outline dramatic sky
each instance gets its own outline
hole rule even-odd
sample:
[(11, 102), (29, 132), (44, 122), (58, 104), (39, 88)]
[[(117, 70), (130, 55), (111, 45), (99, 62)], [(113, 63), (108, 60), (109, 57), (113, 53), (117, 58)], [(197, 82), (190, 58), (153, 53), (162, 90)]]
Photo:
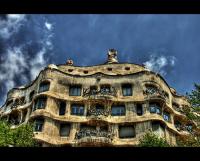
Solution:
[(64, 15), (24, 15), (15, 14), (11, 15), (0, 15), (0, 106), (5, 102), (7, 91), (14, 87), (21, 86), (27, 84), (37, 76), (40, 70), (49, 64), (64, 64), (68, 58), (74, 59), (74, 65), (86, 66), (104, 63), (107, 58), (107, 51), (111, 48), (118, 50), (118, 58), (120, 62), (127, 62), (140, 64), (144, 64), (150, 69), (161, 74), (165, 79), (169, 85), (173, 87), (181, 94), (193, 90), (193, 82), (200, 83), (200, 15), (155, 15), (149, 14), (119, 15), (116, 14), (112, 15), (101, 14), (103, 15), (86, 14)]

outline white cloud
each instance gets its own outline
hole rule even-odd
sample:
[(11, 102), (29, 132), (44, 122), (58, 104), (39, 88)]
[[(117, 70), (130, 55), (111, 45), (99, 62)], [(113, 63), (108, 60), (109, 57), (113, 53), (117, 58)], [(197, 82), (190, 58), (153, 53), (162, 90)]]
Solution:
[[(7, 43), (8, 47), (5, 52), (0, 57), (1, 61), (0, 68), (0, 84), (2, 84), (1, 89), (6, 90), (4, 91), (5, 95), (2, 96), (1, 101), (2, 103), (5, 102), (7, 92), (14, 87), (20, 86), (18, 85), (20, 84), (16, 84), (16, 79), (20, 79), (20, 82), (30, 83), (29, 80), (34, 80), (39, 73), (48, 63), (48, 58), (46, 57), (47, 51), (49, 55), (49, 53), (53, 48), (52, 40), (53, 36), (53, 34), (52, 25), (48, 23), (44, 23), (42, 28), (43, 29), (41, 33), (41, 34), (45, 35), (37, 41), (41, 44), (41, 49), (36, 52), (35, 55), (28, 55), (25, 47), (32, 44), (29, 42), (15, 46), (11, 46)], [(6, 40), (12, 38), (13, 34), (14, 33), (19, 31), (19, 27), (24, 24), (23, 23), (25, 18), (25, 15), (20, 15), (17, 14), (13, 15), (7, 15), (7, 20), (0, 21), (0, 37), (1, 37)], [(5, 89), (2, 89), (4, 85)], [(28, 72), (29, 74), (26, 73)]]
[(18, 31), (23, 23), (26, 19), (26, 16), (23, 14), (8, 14), (7, 17), (8, 18), (4, 20), (0, 20), (0, 37), (5, 38), (3, 39), (7, 39), (11, 37), (14, 33), (18, 32)]
[(170, 57), (165, 56), (161, 56), (151, 55), (150, 58), (150, 60), (149, 60), (144, 63), (145, 67), (152, 71), (153, 71), (157, 73), (159, 73), (164, 76), (165, 75), (167, 74), (165, 70), (166, 67), (173, 67), (175, 64), (176, 58), (173, 56), (168, 56)]
[(52, 30), (52, 24), (48, 22), (45, 22), (45, 26), (48, 30)]

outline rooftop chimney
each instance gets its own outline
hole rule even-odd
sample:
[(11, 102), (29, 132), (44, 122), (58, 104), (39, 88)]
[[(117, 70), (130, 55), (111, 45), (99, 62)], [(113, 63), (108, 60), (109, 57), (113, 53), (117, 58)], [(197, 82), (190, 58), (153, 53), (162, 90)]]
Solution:
[(108, 54), (108, 59), (107, 63), (111, 64), (112, 63), (118, 63), (117, 54), (117, 50), (113, 49), (109, 49)]
[(67, 65), (71, 65), (72, 67), (73, 63), (73, 60), (72, 59), (68, 59), (66, 63)]

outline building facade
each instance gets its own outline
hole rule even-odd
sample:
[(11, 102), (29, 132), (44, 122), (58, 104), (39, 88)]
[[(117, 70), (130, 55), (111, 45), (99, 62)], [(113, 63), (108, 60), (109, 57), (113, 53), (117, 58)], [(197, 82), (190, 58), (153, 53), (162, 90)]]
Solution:
[(74, 66), (72, 60), (68, 60), (65, 65), (55, 65), (51, 64), (40, 72), (37, 78), (27, 86), (12, 89), (8, 92), (7, 99), (1, 110), (1, 117), (6, 119), (16, 127), (29, 122), (34, 122), (34, 129), (35, 139), (40, 142), (42, 146), (131, 146), (135, 146), (139, 143), (139, 139), (148, 131), (152, 131), (161, 137), (164, 137), (171, 145), (176, 145), (176, 138), (179, 136), (189, 135), (191, 131), (195, 128), (195, 124), (187, 119), (182, 110), (190, 106), (185, 97), (178, 95), (174, 89), (169, 87), (165, 80), (160, 75), (153, 72), (140, 65), (127, 63), (119, 63), (117, 59), (117, 50), (111, 49), (108, 53), (108, 58), (105, 64), (84, 67)]

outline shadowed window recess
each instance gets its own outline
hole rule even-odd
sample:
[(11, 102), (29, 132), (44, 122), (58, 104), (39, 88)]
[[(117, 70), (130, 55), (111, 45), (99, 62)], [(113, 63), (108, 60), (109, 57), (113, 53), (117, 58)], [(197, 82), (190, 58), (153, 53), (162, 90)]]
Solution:
[(47, 100), (47, 98), (45, 97), (41, 97), (37, 99), (34, 106), (33, 111), (37, 110), (38, 109), (45, 109), (46, 104)]
[(66, 102), (64, 101), (60, 101), (59, 104), (59, 115), (65, 115), (66, 107)]
[(40, 84), (38, 93), (39, 91), (39, 93), (43, 92), (48, 91), (50, 87), (50, 82), (49, 81), (45, 81), (41, 83)]
[(130, 84), (123, 84), (122, 87), (122, 92), (123, 96), (132, 96), (132, 85)]
[(41, 132), (43, 130), (44, 120), (43, 118), (39, 118), (35, 120), (34, 123), (34, 131), (37, 132)]
[(70, 132), (71, 125), (67, 123), (61, 123), (60, 126), (60, 136), (65, 137), (69, 136)]

